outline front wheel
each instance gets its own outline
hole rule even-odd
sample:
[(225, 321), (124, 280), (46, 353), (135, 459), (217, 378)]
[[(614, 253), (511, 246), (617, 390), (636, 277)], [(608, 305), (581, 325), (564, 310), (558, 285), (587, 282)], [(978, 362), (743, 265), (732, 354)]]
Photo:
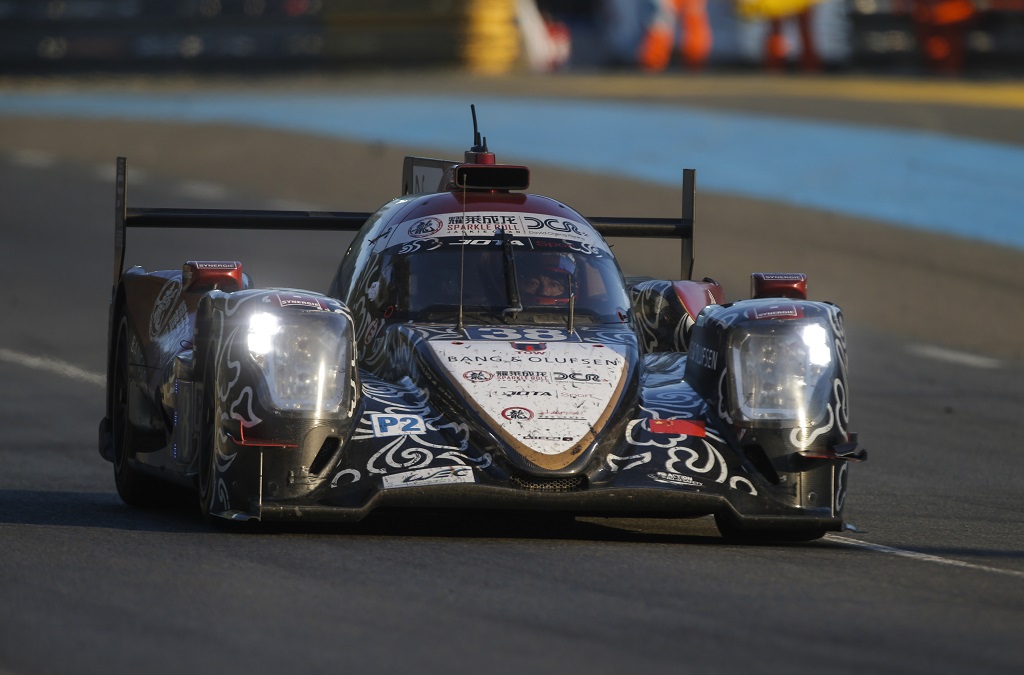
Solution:
[(215, 441), (217, 412), (215, 397), (212, 392), (216, 385), (212, 375), (212, 369), (206, 369), (203, 385), (203, 393), (201, 401), (199, 436), (198, 471), (198, 504), (201, 517), (207, 522), (211, 521), (217, 489), (216, 485), (217, 477), (215, 458)]

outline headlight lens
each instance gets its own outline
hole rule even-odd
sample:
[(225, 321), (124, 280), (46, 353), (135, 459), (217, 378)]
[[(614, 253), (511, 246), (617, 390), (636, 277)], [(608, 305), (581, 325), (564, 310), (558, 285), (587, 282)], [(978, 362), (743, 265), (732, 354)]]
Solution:
[(266, 312), (256, 312), (250, 316), (247, 343), (250, 355), (262, 372), (272, 407), (281, 410), (308, 411), (319, 413), (337, 412), (346, 403), (349, 390), (350, 346), (351, 339), (348, 322), (343, 315), (325, 312), (319, 313), (288, 312), (277, 314)]
[(751, 423), (764, 423), (781, 427), (807, 427), (817, 422), (826, 412), (831, 384), (834, 356), (833, 336), (824, 321), (804, 320), (747, 325), (736, 329), (730, 341), (730, 352), (734, 402), (733, 417)]

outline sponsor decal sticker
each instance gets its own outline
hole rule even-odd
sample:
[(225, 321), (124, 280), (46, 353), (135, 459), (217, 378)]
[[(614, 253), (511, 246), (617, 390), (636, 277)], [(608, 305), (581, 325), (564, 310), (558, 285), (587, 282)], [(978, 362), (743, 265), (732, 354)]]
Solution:
[(572, 372), (568, 373), (560, 372), (552, 372), (553, 377), (556, 382), (568, 381), (590, 383), (599, 383), (604, 381), (597, 373), (582, 373)]
[(436, 218), (426, 218), (413, 222), (408, 229), (409, 236), (417, 238), (421, 238), (434, 236), (443, 226), (442, 220)]
[[(406, 221), (396, 227), (397, 236), (389, 238), (389, 245), (432, 239), (439, 240), (455, 238), (463, 240), (455, 245), (475, 245), (484, 238), (490, 238), (505, 234), (524, 239), (522, 246), (544, 241), (544, 246), (587, 252), (603, 253), (608, 251), (607, 244), (585, 222), (553, 217), (549, 215), (494, 211), (469, 213), (442, 213)], [(492, 241), (487, 241), (486, 245), (494, 245)]]
[(689, 436), (704, 437), (706, 434), (704, 421), (691, 420), (685, 419), (650, 419), (649, 426), (651, 433), (658, 434), (685, 435)]
[(448, 232), (460, 234), (466, 233), (473, 234), (493, 234), (500, 230), (505, 233), (510, 234), (521, 235), (525, 233), (519, 216), (515, 214), (481, 213), (474, 214), (449, 214), (447, 218)]
[(718, 352), (703, 345), (699, 344), (692, 344), (687, 358), (691, 360), (698, 366), (712, 370), (717, 370)]
[[(478, 334), (474, 340), (434, 340), (428, 344), (451, 379), (463, 384), (468, 403), (498, 427), (506, 440), (526, 445), (530, 451), (542, 455), (557, 455), (569, 451), (585, 437), (603, 425), (625, 369), (625, 355), (606, 345), (599, 349), (592, 343), (579, 343), (556, 337), (549, 339), (558, 329), (535, 329), (549, 335), (533, 335), (534, 329), (512, 329), (502, 326), (492, 326)], [(521, 351), (528, 345), (532, 349), (544, 344), (544, 352)]]
[(656, 472), (648, 475), (648, 477), (658, 482), (679, 486), (699, 488), (704, 484), (687, 475), (667, 472)]
[(314, 310), (325, 310), (319, 299), (308, 295), (297, 293), (286, 294), (282, 292), (271, 297), (276, 299), (277, 303), (280, 307), (299, 307)]
[(401, 473), (382, 476), (383, 485), (386, 489), (446, 484), (469, 483), (476, 483), (472, 468), (467, 466), (451, 466), (419, 469)]
[(505, 409), (501, 413), (502, 417), (511, 421), (529, 421), (534, 417), (534, 413), (529, 409), (521, 407), (510, 407)]
[(795, 319), (800, 318), (804, 315), (802, 309), (794, 305), (789, 304), (785, 305), (775, 305), (768, 307), (759, 307), (752, 309), (749, 313), (750, 318), (757, 320), (778, 319)]
[(544, 371), (513, 370), (515, 371), (496, 371), (495, 375), (498, 381), (511, 382), (550, 382), (550, 374)]
[(546, 343), (540, 342), (532, 343), (534, 342), (527, 342), (518, 341), (510, 343), (514, 350), (525, 352), (544, 352), (547, 348)]
[(374, 413), (370, 415), (374, 436), (379, 437), (386, 437), (406, 435), (421, 435), (427, 432), (425, 421), (421, 416), (410, 414), (390, 414)]
[(583, 416), (578, 412), (574, 411), (554, 410), (546, 410), (538, 413), (538, 418), (543, 420), (570, 421), (587, 421), (587, 418)]

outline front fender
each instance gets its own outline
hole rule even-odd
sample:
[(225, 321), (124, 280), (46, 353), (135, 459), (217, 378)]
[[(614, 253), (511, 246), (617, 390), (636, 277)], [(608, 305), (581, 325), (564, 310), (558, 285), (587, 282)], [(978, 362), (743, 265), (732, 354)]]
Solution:
[(339, 300), (312, 293), (286, 290), (257, 290), (232, 293), (211, 292), (201, 306), (196, 326), (197, 348), (197, 377), (201, 378), (203, 425), (213, 426), (200, 434), (210, 439), (210, 447), (202, 449), (197, 460), (210, 469), (216, 486), (212, 513), (252, 512), (252, 497), (301, 497), (318, 482), (317, 476), (345, 450), (357, 404), (358, 380), (351, 316)]

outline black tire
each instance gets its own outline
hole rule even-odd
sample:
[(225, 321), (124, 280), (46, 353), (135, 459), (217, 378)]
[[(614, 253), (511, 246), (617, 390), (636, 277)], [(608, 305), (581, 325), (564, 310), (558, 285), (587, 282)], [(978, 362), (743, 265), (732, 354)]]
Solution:
[(217, 408), (215, 392), (216, 386), (214, 369), (205, 360), (201, 368), (203, 373), (201, 411), (199, 434), (197, 489), (199, 513), (204, 521), (211, 522), (218, 519), (211, 515), (216, 492), (215, 439), (217, 416)]
[(114, 356), (112, 375), (112, 420), (111, 425), (114, 454), (114, 479), (119, 496), (128, 505), (141, 508), (153, 508), (167, 505), (170, 491), (166, 484), (153, 477), (141, 472), (133, 466), (136, 445), (129, 415), (130, 403), (130, 379), (129, 326), (127, 317), (121, 316), (119, 321)]

